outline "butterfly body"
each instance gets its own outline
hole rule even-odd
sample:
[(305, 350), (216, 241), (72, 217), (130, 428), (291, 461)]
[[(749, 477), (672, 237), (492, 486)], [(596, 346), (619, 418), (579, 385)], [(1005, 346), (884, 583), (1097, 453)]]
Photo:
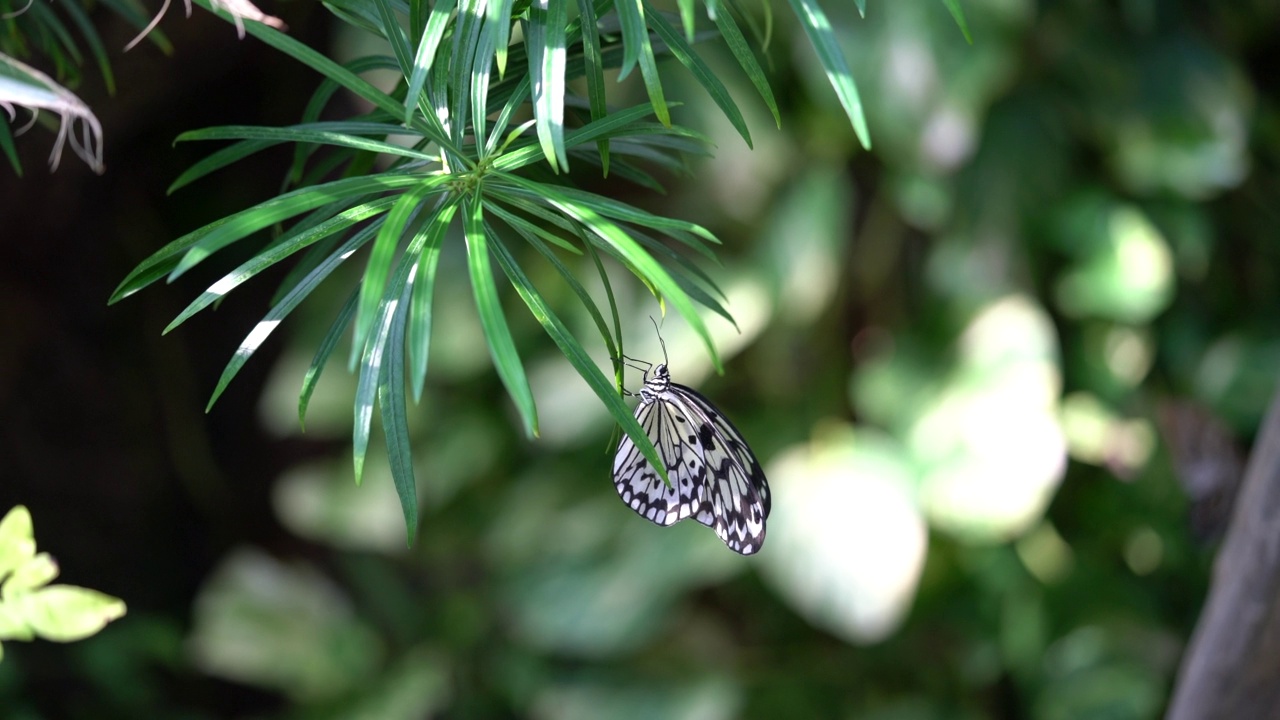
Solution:
[(712, 528), (730, 549), (745, 555), (757, 552), (765, 539), (765, 522), (770, 510), (770, 495), (764, 472), (739, 431), (710, 401), (692, 388), (672, 382), (666, 364), (659, 364), (646, 372), (635, 416), (662, 458), (671, 486), (667, 485), (629, 437), (624, 436), (615, 455), (613, 474), (615, 485), (623, 501), (637, 513), (659, 525), (670, 525), (690, 517)]

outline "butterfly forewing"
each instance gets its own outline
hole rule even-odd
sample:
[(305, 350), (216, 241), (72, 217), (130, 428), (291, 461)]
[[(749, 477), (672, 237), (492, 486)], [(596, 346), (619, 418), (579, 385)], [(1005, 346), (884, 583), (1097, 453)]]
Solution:
[(665, 365), (658, 365), (647, 378), (635, 416), (658, 452), (673, 486), (668, 488), (629, 438), (624, 436), (614, 460), (614, 484), (625, 503), (642, 516), (660, 525), (669, 525), (691, 516), (714, 531), (728, 547), (742, 554), (752, 554), (760, 549), (765, 535), (765, 522), (770, 510), (769, 490), (761, 467), (740, 433), (705, 397), (690, 388), (670, 382)]
[(693, 514), (702, 504), (702, 463), (695, 450), (682, 440), (677, 428), (686, 422), (682, 415), (678, 420), (672, 417), (667, 406), (660, 402), (649, 402), (637, 406), (636, 418), (663, 460), (673, 487), (668, 487), (630, 439), (624, 435), (615, 456), (613, 474), (615, 485), (624, 502), (641, 516), (661, 525), (670, 525)]

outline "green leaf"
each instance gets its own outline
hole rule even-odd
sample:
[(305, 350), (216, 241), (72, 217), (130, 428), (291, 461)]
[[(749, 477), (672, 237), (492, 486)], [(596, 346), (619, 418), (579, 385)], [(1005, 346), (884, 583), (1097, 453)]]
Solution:
[(487, 105), (491, 74), (497, 42), (498, 31), (494, 23), (489, 19), (488, 12), (490, 8), (486, 7), (486, 14), (481, 24), (471, 68), (471, 93), (473, 133), (476, 146), (480, 145), (480, 139), (484, 137), (488, 111)]
[(105, 88), (108, 95), (114, 96), (116, 92), (116, 86), (114, 77), (110, 67), (109, 59), (102, 41), (91, 20), (85, 11), (83, 5), (72, 0), (63, 0), (59, 3), (79, 30), (96, 62), (103, 79)]
[(492, 24), (495, 30), (494, 51), (500, 78), (505, 76), (510, 36), (512, 5), (512, 0), (488, 0), (486, 23)]
[[(413, 61), (407, 38), (392, 8), (389, 0), (373, 0), (377, 10), (381, 34), (387, 41), (397, 62), (402, 75), (407, 76), (411, 73), (413, 66)], [(408, 122), (407, 115), (404, 122)]]
[[(591, 121), (600, 121), (608, 115), (605, 86), (598, 28), (598, 20), (592, 0), (578, 0), (582, 37), (584, 68)], [(599, 139), (597, 143), (603, 174), (607, 178), (609, 170), (609, 143), (607, 139)]]
[(31, 514), (25, 506), (19, 505), (10, 509), (0, 521), (0, 640), (30, 640), (37, 636), (54, 641), (68, 641), (80, 639), (96, 633), (107, 623), (125, 614), (125, 605), (121, 600), (92, 590), (68, 585), (48, 585), (58, 574), (58, 566), (47, 553), (36, 553)]
[(856, 134), (864, 148), (870, 150), (871, 142), (856, 85), (829, 21), (816, 0), (789, 0), (793, 10), (799, 18), (840, 101), (850, 119)]
[(339, 123), (312, 123), (281, 127), (245, 126), (229, 126), (209, 128), (180, 134), (174, 142), (231, 139), (267, 141), (271, 143), (293, 142), (346, 147), (369, 152), (433, 162), (438, 158), (437, 154), (424, 152), (398, 144), (364, 138), (352, 133), (375, 135), (421, 135), (417, 132), (387, 123), (355, 122)]
[(958, 0), (942, 0), (944, 4), (948, 9), (955, 20), (967, 42), (972, 46), (973, 42), (963, 11)]
[(726, 88), (711, 69), (693, 50), (683, 37), (648, 2), (644, 2), (646, 16), (658, 36), (667, 46), (677, 60), (684, 65), (708, 93), (749, 147), (753, 146), (745, 120)]
[(298, 413), (300, 427), (305, 431), (305, 421), (306, 411), (311, 397), (327, 362), (342, 334), (351, 322), (357, 304), (359, 288), (355, 288), (350, 294), (319, 346), (305, 375), (299, 396)]
[(362, 279), (360, 299), (356, 319), (356, 332), (353, 345), (353, 361), (364, 346), (377, 308), (382, 301), (388, 273), (401, 239), (407, 232), (407, 226), (418, 213), (429, 196), (441, 191), (443, 185), (450, 179), (447, 174), (424, 179), (420, 177), (420, 183), (402, 195), (388, 213), (386, 219), (378, 233)]
[(619, 226), (613, 223), (587, 205), (577, 202), (562, 192), (563, 188), (540, 185), (516, 176), (509, 176), (512, 182), (525, 188), (542, 194), (544, 200), (575, 220), (610, 247), (641, 277), (649, 280), (662, 296), (669, 301), (703, 340), (717, 372), (723, 372), (722, 365), (707, 328), (694, 307), (690, 298), (665, 269)]
[(533, 181), (517, 180), (516, 176), (504, 174), (500, 176), (491, 176), (491, 185), (501, 185), (503, 190), (524, 194), (527, 198), (537, 201), (542, 193), (553, 191), (602, 215), (616, 220), (659, 230), (684, 243), (714, 260), (716, 255), (706, 246), (695, 239), (694, 234), (717, 244), (721, 243), (712, 233), (697, 224), (682, 220), (656, 215), (611, 198), (573, 188), (536, 184), (538, 190), (531, 191), (528, 184)]
[(620, 354), (610, 333), (609, 328), (590, 294), (574, 275), (530, 229), (518, 223), (513, 224), (507, 223), (543, 256), (559, 273), (564, 281), (579, 298), (595, 324), (606, 346), (610, 357), (619, 357)]
[(451, 203), (441, 207), (437, 214), (418, 232), (427, 234), (418, 263), (410, 305), (410, 315), (408, 335), (408, 349), (412, 374), (413, 395), (415, 403), (420, 402), (425, 383), (425, 376), (427, 371), (432, 321), (432, 304), (435, 279), (444, 236), (448, 229), (457, 208), (456, 204)]
[(206, 407), (206, 413), (210, 410), (227, 386), (247, 361), (275, 330), (283, 319), (322, 281), (355, 250), (369, 240), (377, 229), (379, 221), (375, 220), (373, 224), (356, 233), (335, 252), (302, 280), (275, 305), (267, 313), (241, 343), (224, 369)]
[(728, 47), (772, 113), (777, 127), (781, 129), (781, 115), (766, 76), (759, 65), (752, 50), (727, 7), (724, 12), (711, 14)]
[(59, 574), (57, 565), (48, 553), (38, 553), (16, 567), (3, 586), (3, 599), (8, 600), (19, 594), (31, 592), (48, 585)]
[(186, 251), (169, 274), (170, 280), (175, 279), (222, 248), (273, 224), (343, 198), (357, 198), (366, 194), (393, 190), (422, 183), (422, 176), (386, 173), (345, 179), (286, 193), (210, 224), (167, 246), (136, 268), (130, 279), (147, 265), (165, 262), (181, 249)]
[(340, 213), (325, 221), (302, 232), (286, 237), (285, 241), (274, 245), (250, 259), (217, 281), (185, 308), (162, 332), (167, 333), (198, 312), (224, 297), (232, 290), (271, 266), (298, 251), (320, 240), (331, 236), (367, 219), (383, 212), (394, 202), (394, 198), (383, 198)]
[(419, 42), (412, 65), (403, 112), (403, 120), (406, 125), (410, 124), (414, 109), (419, 105), (422, 91), (435, 59), (440, 43), (444, 36), (450, 18), (456, 5), (456, 0), (438, 0), (433, 6), (424, 32)]
[(620, 82), (628, 76), (639, 60), (642, 47), (647, 47), (648, 43), (647, 32), (642, 10), (641, 0), (614, 0), (622, 34), (623, 56), (619, 69), (617, 80)]
[(21, 164), (17, 153), (12, 134), (7, 121), (0, 121), (0, 149), (2, 149), (17, 177), (22, 178), (23, 174)]
[[(378, 306), (371, 335), (361, 346), (360, 366), (354, 405), (353, 440), (353, 457), (355, 481), (360, 484), (371, 428), (373, 410), (383, 376), (383, 365), (387, 358), (389, 349), (394, 356), (396, 351), (392, 349), (392, 329), (406, 301), (406, 290), (408, 279), (414, 268), (424, 238), (419, 234), (402, 256)], [(399, 355), (403, 363), (403, 346)], [(403, 388), (403, 377), (401, 369), (401, 388)], [(388, 434), (388, 442), (392, 443), (392, 436)], [(396, 431), (384, 428), (389, 434)], [(401, 331), (401, 347), (403, 344), (403, 336)]]
[(407, 544), (411, 547), (418, 527), (418, 501), (406, 410), (404, 373), (405, 359), (405, 329), (414, 273), (410, 272), (407, 284), (393, 314), (387, 344), (386, 358), (383, 364), (377, 392), (383, 427), (386, 437), (389, 465), (406, 524)]
[(240, 142), (218, 150), (194, 164), (180, 175), (166, 190), (166, 194), (171, 194), (177, 190), (209, 174), (258, 152), (285, 141), (251, 140)]
[(538, 435), (538, 423), (533, 397), (523, 367), (512, 338), (499, 300), (490, 262), (487, 239), (483, 223), (483, 206), (478, 200), (464, 200), (464, 228), (472, 287), (481, 322), (492, 358), (499, 375), (516, 405), (525, 427), (526, 434), (533, 437)]
[(529, 72), (534, 81), (532, 90), (536, 133), (544, 155), (553, 169), (568, 172), (568, 162), (565, 152), (564, 127), (565, 74), (566, 48), (565, 27), (567, 20), (567, 0), (533, 0), (530, 6), (527, 39), (529, 50)]
[[(582, 127), (569, 132), (565, 139), (565, 147), (573, 147), (580, 144), (626, 134), (634, 128), (637, 120), (651, 115), (653, 110), (651, 105), (641, 105), (612, 113), (597, 121), (593, 121)], [(512, 170), (536, 162), (540, 155), (537, 149), (530, 146), (508, 152), (494, 161), (492, 165), (496, 170)], [(671, 128), (672, 131), (682, 134), (692, 132), (681, 128)]]
[[(259, 23), (246, 22), (245, 27), (248, 33), (285, 53), (369, 102), (392, 117), (402, 117), (404, 110), (403, 104), (346, 68), (289, 36)], [(413, 118), (411, 125), (421, 131), (451, 154), (461, 157), (461, 153), (441, 130), (435, 115), (427, 114)]]
[[(695, 23), (695, 4), (694, 0), (677, 0), (677, 4), (681, 18), (682, 26), (685, 31), (685, 41), (690, 44), (694, 43)], [(648, 15), (653, 15), (654, 10), (650, 7), (647, 11)]]
[(669, 485), (670, 481), (665, 472), (665, 466), (649, 438), (613, 386), (590, 358), (580, 344), (553, 312), (503, 245), (495, 240), (494, 253), (507, 276), (536, 319), (595, 393), (649, 462)]
[(126, 604), (120, 599), (89, 589), (67, 585), (52, 585), (30, 593), (25, 593), (12, 601), (6, 601), (5, 605), (12, 606), (11, 612), (23, 617), (28, 625), (38, 636), (51, 641), (68, 642), (82, 639), (96, 634), (108, 623), (126, 614)]
[(645, 87), (656, 117), (665, 126), (671, 126), (669, 107), (666, 102), (660, 78), (649, 35), (646, 31), (641, 37), (639, 63), (641, 72)]
[(483, 0), (461, 0), (453, 34), (453, 55), (449, 62), (439, 66), (442, 70), (447, 68), (450, 77), (449, 84), (452, 100), (449, 117), (449, 129), (454, 142), (458, 147), (462, 147), (466, 136), (468, 107), (474, 92), (472, 81), (472, 67), (483, 26), (481, 7)]

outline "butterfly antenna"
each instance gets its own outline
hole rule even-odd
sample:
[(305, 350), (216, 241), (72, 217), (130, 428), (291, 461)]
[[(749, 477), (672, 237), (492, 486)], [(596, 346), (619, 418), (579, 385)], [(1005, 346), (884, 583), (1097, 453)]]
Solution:
[(669, 361), (664, 339), (663, 339), (657, 322), (651, 315), (650, 317), (651, 323), (653, 323), (657, 335), (664, 355), (664, 365), (669, 365)]

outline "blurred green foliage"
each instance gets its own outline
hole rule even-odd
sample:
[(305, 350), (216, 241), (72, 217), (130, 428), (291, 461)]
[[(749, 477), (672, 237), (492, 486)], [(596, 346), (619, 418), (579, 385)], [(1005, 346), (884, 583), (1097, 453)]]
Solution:
[[(686, 325), (664, 325), (674, 377), (716, 399), (753, 444), (776, 492), (769, 539), (757, 560), (739, 559), (699, 525), (657, 529), (622, 506), (608, 480), (611, 418), (532, 320), (511, 323), (539, 410), (543, 438), (529, 443), (490, 368), (467, 286), (466, 257), (446, 250), (440, 258), (431, 378), (408, 420), (422, 513), (416, 545), (408, 551), (387, 463), (372, 446), (362, 488), (352, 488), (346, 455), (299, 464), (276, 481), (274, 512), (307, 549), (287, 558), (247, 546), (226, 556), (195, 599), (189, 632), (133, 615), (75, 649), (88, 677), (102, 655), (260, 688), (281, 703), (265, 717), (832, 718), (887, 720), (1159, 717), (1205, 590), (1213, 546), (1190, 526), (1197, 504), (1224, 487), (1200, 488), (1188, 479), (1188, 435), (1159, 426), (1162, 407), (1191, 407), (1190, 438), (1218, 424), (1243, 440), (1254, 430), (1276, 385), (1280, 259), (1272, 233), (1280, 140), (1269, 60), (1279, 7), (1259, 1), (1208, 6), (1146, 0), (1110, 3), (975, 0), (964, 5), (973, 44), (968, 46), (944, 3), (898, 2), (826, 5), (861, 88), (875, 152), (864, 153), (792, 17), (776, 12), (769, 57), (785, 125), (780, 133), (757, 132), (753, 151), (687, 79), (671, 81), (677, 120), (709, 134), (718, 150), (660, 198), (619, 183), (607, 190), (711, 229), (724, 240), (723, 267), (709, 268), (741, 328), (707, 317), (728, 372), (718, 379)], [(343, 296), (307, 308), (263, 398), (263, 423), (282, 436), (296, 433), (295, 388)], [(331, 371), (314, 391), (307, 437), (346, 436), (355, 379)], [(631, 355), (654, 357), (650, 296), (611, 265)], [(142, 669), (132, 683), (97, 683), (101, 705), (120, 715), (153, 715)], [(531, 277), (576, 333), (592, 324), (552, 269)], [(0, 667), (0, 699), (13, 699), (22, 668)], [(1235, 468), (1228, 449), (1211, 444), (1199, 461)], [(743, 105), (750, 127), (767, 128), (767, 108)], [(750, 98), (751, 87), (725, 76), (734, 97)], [(177, 700), (181, 713), (199, 714), (197, 701)]]

